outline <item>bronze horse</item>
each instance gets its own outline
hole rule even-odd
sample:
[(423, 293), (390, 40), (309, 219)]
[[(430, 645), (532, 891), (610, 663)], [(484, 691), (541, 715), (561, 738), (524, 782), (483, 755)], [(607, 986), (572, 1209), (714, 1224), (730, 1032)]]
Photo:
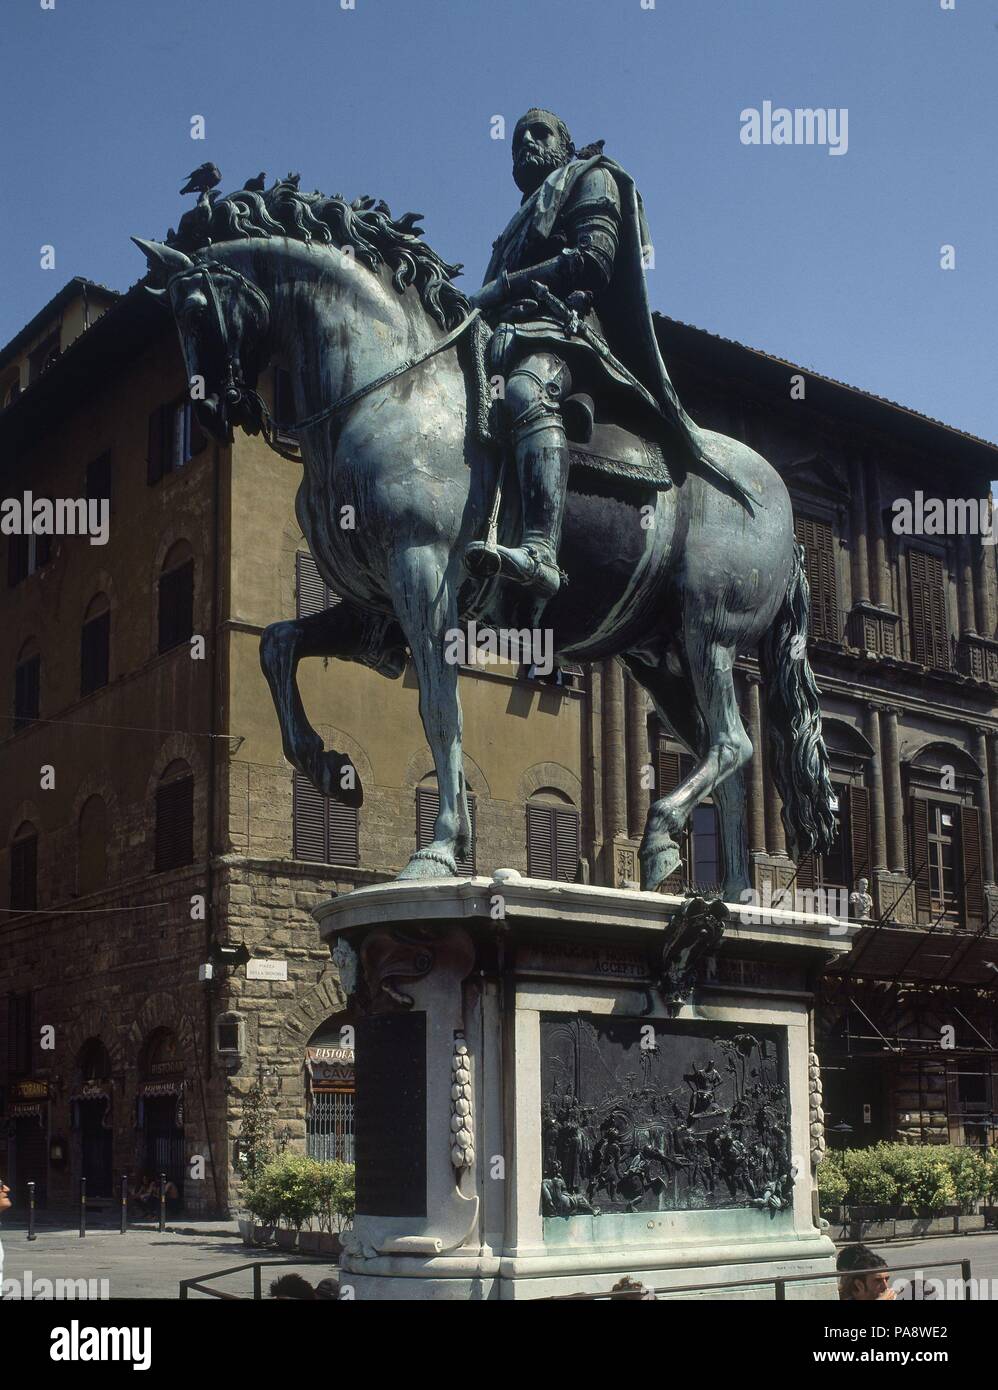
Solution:
[[(401, 878), (449, 876), (471, 835), (464, 781), (458, 672), (446, 637), (470, 617), (497, 627), (518, 621), (517, 595), (503, 580), (473, 581), (461, 566), (465, 546), (486, 531), (499, 471), (498, 450), (480, 441), (471, 425), (471, 389), (458, 350), (471, 309), (451, 280), (455, 272), (421, 240), (412, 213), (394, 221), (384, 204), (301, 193), (294, 177), (262, 192), (245, 189), (213, 202), (205, 197), (164, 243), (137, 241), (176, 317), (189, 375), (204, 379), (198, 417), (215, 437), (228, 442), (234, 424), (271, 435), (273, 422), (255, 388), (258, 373), (271, 362), (290, 373), (304, 472), (295, 511), (320, 573), (343, 602), (318, 615), (271, 624), (261, 639), (261, 661), (275, 700), (287, 759), (328, 796), (358, 802), (348, 759), (325, 748), (305, 714), (295, 678), (298, 662), (308, 656), (360, 660), (391, 676), (400, 675), (409, 652), (418, 677), (421, 719), (435, 763), (440, 799), (432, 843), (411, 856)], [(730, 901), (749, 885), (742, 771), (754, 752), (739, 713), (733, 676), (736, 655), (758, 651), (764, 683), (772, 765), (791, 846), (798, 855), (828, 849), (836, 830), (815, 680), (807, 661), (808, 586), (787, 489), (767, 460), (737, 439), (703, 430), (707, 447), (750, 489), (751, 504), (691, 471), (666, 491), (591, 473), (568, 497), (559, 561), (569, 579), (543, 614), (558, 657), (578, 662), (619, 656), (649, 694), (662, 721), (694, 755), (695, 767), (675, 790), (651, 803), (641, 848), (642, 888), (655, 889), (681, 862), (675, 840), (697, 802), (712, 794), (720, 815), (723, 893)], [(515, 498), (499, 528), (515, 523)]]

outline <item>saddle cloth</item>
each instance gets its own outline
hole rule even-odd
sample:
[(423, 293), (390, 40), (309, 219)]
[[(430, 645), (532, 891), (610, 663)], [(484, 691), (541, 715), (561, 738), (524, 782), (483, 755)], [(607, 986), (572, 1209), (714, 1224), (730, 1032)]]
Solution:
[[(672, 488), (674, 481), (660, 445), (616, 423), (597, 419), (588, 440), (573, 439), (568, 421), (571, 468), (569, 487), (573, 489), (573, 476), (590, 472), (608, 475), (661, 491)], [(462, 344), (463, 365), (469, 388), (469, 427), (475, 439), (487, 447), (506, 448), (506, 437), (500, 414), (500, 402), (493, 398), (488, 367), (488, 352), (492, 330), (479, 318), (471, 327), (467, 343)], [(574, 487), (584, 483), (584, 478), (576, 477)]]

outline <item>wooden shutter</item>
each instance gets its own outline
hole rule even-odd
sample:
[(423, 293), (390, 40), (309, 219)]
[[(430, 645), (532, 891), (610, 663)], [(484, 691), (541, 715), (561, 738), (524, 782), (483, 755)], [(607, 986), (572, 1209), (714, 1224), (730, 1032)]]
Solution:
[(336, 865), (357, 866), (359, 862), (359, 848), (358, 839), (359, 819), (357, 807), (345, 805), (329, 797), (326, 801), (328, 851), (328, 862)]
[(193, 863), (193, 798), (194, 778), (188, 775), (157, 787), (156, 799), (155, 870), (162, 871)]
[(325, 799), (315, 786), (301, 774), (295, 771), (293, 789), (293, 841), (295, 858), (315, 862), (327, 862)]
[(835, 641), (840, 640), (835, 557), (835, 536), (830, 524), (809, 517), (799, 516), (795, 518), (795, 535), (805, 550), (805, 565), (810, 591), (810, 636)]
[(792, 888), (787, 896), (787, 901), (780, 900), (779, 905), (783, 907), (792, 907), (792, 893), (798, 890), (803, 891), (816, 889), (817, 883), (817, 872), (816, 855), (813, 851), (803, 857), (797, 866)]
[(20, 910), (34, 910), (37, 905), (37, 836), (33, 834), (14, 841), (11, 846), (10, 857), (10, 908)]
[[(439, 808), (439, 793), (435, 787), (418, 787), (416, 793), (417, 849), (423, 849), (432, 842), (434, 824)], [(458, 876), (474, 876), (477, 840), (475, 797), (469, 793), (467, 797), (471, 827), (471, 841), (468, 854), (456, 860)]]
[(159, 406), (150, 414), (148, 423), (147, 462), (147, 484), (152, 485), (158, 482), (169, 468), (166, 428), (170, 407)]
[(928, 861), (929, 844), (928, 837), (928, 803), (918, 798), (912, 797), (910, 803), (911, 837), (911, 872), (914, 876), (916, 914), (918, 918), (929, 918), (931, 907), (931, 882)]
[(527, 838), (528, 872), (531, 877), (571, 882), (575, 880), (581, 848), (580, 814), (572, 808), (533, 803), (527, 803)]
[(40, 656), (36, 655), (16, 665), (15, 674), (14, 728), (16, 730), (39, 718), (40, 680)]
[(981, 841), (980, 813), (975, 806), (963, 806), (960, 811), (960, 831), (962, 858), (964, 908), (967, 920), (980, 922), (984, 919), (985, 904), (983, 888), (983, 865)]
[(160, 577), (159, 585), (159, 652), (164, 652), (189, 640), (193, 631), (193, 560), (189, 560)]
[(87, 465), (85, 490), (87, 500), (110, 500), (111, 494), (111, 451), (106, 451)]
[(33, 997), (31, 993), (8, 996), (8, 1042), (9, 1070), (12, 1075), (22, 1076), (33, 1071), (32, 1045), (34, 1033), (32, 1025)]
[(949, 669), (951, 665), (948, 626), (946, 618), (946, 595), (945, 572), (942, 560), (937, 554), (909, 548), (908, 556), (911, 620), (912, 658), (920, 664), (939, 669)]
[(81, 694), (85, 695), (103, 687), (108, 683), (109, 673), (109, 647), (110, 613), (109, 610), (83, 624), (81, 635)]
[(555, 878), (554, 807), (528, 803), (526, 809), (528, 875), (532, 878), (551, 880)]
[[(689, 773), (691, 760), (688, 756), (666, 748), (664, 737), (659, 735), (656, 751), (656, 784), (651, 793), (652, 801), (660, 799), (675, 790)], [(680, 849), (685, 862), (671, 875), (663, 881), (663, 886), (667, 892), (678, 892), (682, 890), (684, 879), (688, 877), (688, 867), (690, 842), (688, 825), (680, 840)]]
[(300, 618), (323, 612), (341, 602), (341, 597), (325, 584), (319, 572), (315, 561), (311, 554), (306, 552), (296, 552), (296, 616)]
[(30, 538), (26, 535), (11, 535), (8, 542), (8, 587), (14, 587), (21, 582), (28, 576), (29, 566), (29, 544)]
[(864, 786), (850, 785), (848, 789), (850, 832), (850, 853), (852, 880), (847, 886), (853, 889), (858, 878), (863, 876), (872, 881), (872, 848), (870, 814), (870, 798), (868, 789)]

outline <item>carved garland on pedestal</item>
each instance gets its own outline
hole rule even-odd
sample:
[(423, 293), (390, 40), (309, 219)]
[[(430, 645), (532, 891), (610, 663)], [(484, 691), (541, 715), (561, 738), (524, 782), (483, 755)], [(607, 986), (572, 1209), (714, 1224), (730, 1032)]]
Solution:
[(451, 1108), (451, 1161), (458, 1174), (465, 1168), (470, 1168), (474, 1162), (472, 1096), (470, 1058), (463, 1032), (455, 1030), (452, 1063)]
[(810, 1155), (812, 1171), (816, 1169), (823, 1159), (826, 1149), (819, 1058), (812, 1050), (809, 1054), (809, 1117)]

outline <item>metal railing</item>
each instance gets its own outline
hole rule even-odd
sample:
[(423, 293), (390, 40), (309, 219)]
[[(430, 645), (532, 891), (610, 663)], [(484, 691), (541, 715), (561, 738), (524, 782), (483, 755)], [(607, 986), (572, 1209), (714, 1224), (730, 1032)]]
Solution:
[(584, 1293), (565, 1295), (553, 1295), (549, 1301), (596, 1301), (657, 1299), (659, 1295), (669, 1295), (699, 1292), (725, 1293), (729, 1290), (774, 1286), (774, 1301), (785, 1301), (787, 1284), (822, 1280), (829, 1282), (845, 1277), (862, 1277), (868, 1274), (890, 1274), (916, 1271), (920, 1273), (930, 1269), (960, 1267), (964, 1301), (973, 1301), (971, 1260), (961, 1259), (843, 1271), (832, 1270), (809, 1274), (769, 1276), (762, 1274), (753, 1278), (729, 1282), (663, 1286), (650, 1289), (625, 1278), (612, 1290), (605, 1293)]
[(304, 1256), (280, 1259), (251, 1261), (194, 1278), (179, 1280), (179, 1300), (187, 1301), (191, 1290), (210, 1296), (226, 1300), (242, 1300), (246, 1296), (207, 1287), (205, 1280), (214, 1280), (250, 1269), (253, 1271), (253, 1287), (252, 1300), (259, 1300), (263, 1299), (261, 1270), (265, 1267), (278, 1266), (298, 1266), (312, 1264), (321, 1264), (328, 1268), (330, 1264), (329, 1260), (321, 1257), (311, 1258)]

